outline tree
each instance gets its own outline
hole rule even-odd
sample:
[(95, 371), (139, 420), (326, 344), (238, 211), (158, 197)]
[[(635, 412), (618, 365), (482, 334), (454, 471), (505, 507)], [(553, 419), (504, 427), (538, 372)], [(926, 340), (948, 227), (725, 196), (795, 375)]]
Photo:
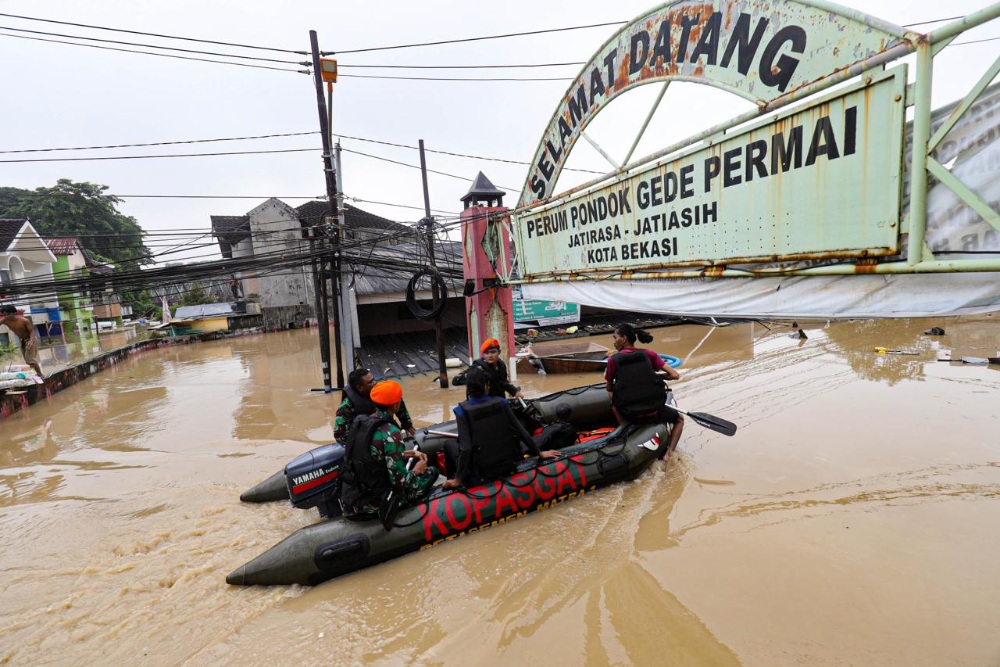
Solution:
[(55, 187), (39, 187), (32, 191), (10, 188), (0, 188), (0, 217), (28, 218), (41, 236), (77, 237), (93, 259), (114, 264), (123, 272), (137, 271), (144, 265), (153, 263), (151, 252), (143, 243), (145, 233), (134, 218), (120, 213), (115, 206), (123, 201), (116, 196), (104, 194), (108, 186), (84, 182), (77, 183), (67, 179), (59, 179)]
[(199, 284), (195, 284), (186, 290), (177, 303), (178, 306), (182, 306), (197, 305), (209, 303), (214, 303), (218, 300), (207, 294), (203, 286)]

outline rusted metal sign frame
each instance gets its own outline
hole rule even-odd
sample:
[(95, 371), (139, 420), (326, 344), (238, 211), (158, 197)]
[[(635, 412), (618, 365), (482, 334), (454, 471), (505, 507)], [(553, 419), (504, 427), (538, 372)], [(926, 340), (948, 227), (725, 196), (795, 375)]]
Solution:
[[(720, 88), (755, 103), (757, 110), (677, 144), (671, 151), (799, 99), (857, 74), (856, 67), (902, 47), (903, 54), (912, 50), (905, 44), (919, 35), (848, 8), (820, 0), (677, 0), (658, 6), (626, 25), (599, 49), (568, 88), (550, 120), (537, 149), (518, 206), (525, 206), (551, 199), (553, 186), (565, 163), (565, 158), (589, 122), (612, 100), (635, 87), (661, 81), (684, 80)], [(838, 80), (831, 78), (832, 72), (846, 75)]]
[[(930, 130), (933, 58), (957, 36), (970, 29), (1000, 17), (1000, 3), (995, 3), (927, 34), (907, 32), (905, 38), (883, 51), (793, 90), (766, 103), (759, 104), (758, 109), (717, 125), (612, 172), (542, 201), (520, 206), (512, 214), (521, 213), (542, 205), (558, 202), (575, 193), (585, 191), (637, 168), (778, 108), (787, 105), (917, 51), (915, 83), (906, 104), (914, 106), (913, 146), (922, 146), (924, 150), (914, 150), (911, 157), (910, 214), (903, 228), (910, 233), (906, 262), (847, 264), (823, 267), (767, 266), (751, 269), (745, 267), (735, 270), (721, 266), (708, 269), (680, 269), (648, 272), (628, 278), (689, 278), (711, 276), (730, 277), (789, 275), (840, 275), (856, 273), (915, 273), (1000, 271), (1000, 261), (991, 259), (979, 260), (938, 261), (925, 245), (926, 218), (927, 174), (930, 169), (953, 189), (958, 197), (979, 213), (995, 228), (1000, 230), (1000, 221), (990, 207), (931, 158), (929, 153), (947, 130), (940, 130), (931, 145)], [(953, 113), (952, 125), (996, 75), (999, 57)], [(550, 277), (532, 280), (515, 280), (508, 274), (509, 282), (536, 282), (556, 280), (602, 278), (597, 276)], [(859, 12), (853, 12), (853, 17), (865, 23), (886, 25)], [(826, 7), (842, 13), (851, 11), (828, 3), (810, 2), (813, 7)], [(516, 269), (518, 263), (515, 258), (510, 265)], [(530, 176), (524, 190), (530, 185)]]
[[(894, 256), (899, 250), (898, 215), (900, 200), (906, 69), (904, 65), (889, 72), (874, 73), (857, 83), (730, 133), (720, 133), (702, 145), (649, 164), (620, 180), (515, 217), (512, 222), (521, 250), (521, 276), (525, 278), (596, 271), (625, 276), (660, 266), (742, 264), (774, 260), (779, 255), (783, 260)], [(823, 218), (830, 224), (816, 225), (816, 209), (830, 211)], [(766, 211), (751, 213), (759, 201), (769, 202)]]

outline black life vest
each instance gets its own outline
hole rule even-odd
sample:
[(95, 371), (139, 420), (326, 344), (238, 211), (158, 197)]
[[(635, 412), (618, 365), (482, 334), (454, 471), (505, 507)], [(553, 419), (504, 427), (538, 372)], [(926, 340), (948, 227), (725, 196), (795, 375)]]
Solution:
[(365, 505), (377, 505), (381, 502), (382, 496), (392, 488), (390, 483), (385, 461), (372, 455), (371, 446), (374, 435), (379, 427), (390, 422), (382, 418), (371, 415), (359, 414), (354, 419), (345, 438), (345, 460), (341, 473), (341, 501), (346, 513), (351, 514), (361, 511)]
[(652, 363), (641, 349), (628, 352), (619, 352), (613, 356), (617, 368), (612, 389), (614, 405), (624, 417), (629, 418), (645, 415), (658, 411), (665, 405), (667, 390), (664, 380), (654, 371)]
[(472, 404), (464, 401), (461, 406), (468, 420), (472, 442), (472, 469), (478, 477), (484, 480), (494, 480), (509, 474), (522, 457), (515, 429), (506, 412), (502, 400), (495, 398), (489, 401)]
[(344, 388), (344, 392), (349, 400), (352, 407), (356, 415), (371, 415), (376, 409), (374, 403), (371, 401), (369, 396), (364, 396), (358, 393), (353, 387), (348, 386)]
[(486, 371), (489, 377), (490, 385), (490, 396), (502, 398), (506, 396), (506, 388), (509, 383), (507, 369), (503, 361), (497, 360), (495, 367), (490, 364), (482, 358), (475, 360), (472, 365), (480, 368)]

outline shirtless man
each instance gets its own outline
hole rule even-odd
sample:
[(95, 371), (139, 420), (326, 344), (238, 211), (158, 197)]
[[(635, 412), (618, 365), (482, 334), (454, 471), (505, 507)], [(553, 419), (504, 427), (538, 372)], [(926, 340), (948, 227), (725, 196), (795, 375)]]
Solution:
[(20, 339), (22, 352), (26, 364), (30, 365), (40, 377), (44, 377), (38, 359), (38, 339), (31, 322), (27, 319), (17, 314), (17, 309), (12, 305), (5, 305), (0, 308), (0, 324), (5, 325)]

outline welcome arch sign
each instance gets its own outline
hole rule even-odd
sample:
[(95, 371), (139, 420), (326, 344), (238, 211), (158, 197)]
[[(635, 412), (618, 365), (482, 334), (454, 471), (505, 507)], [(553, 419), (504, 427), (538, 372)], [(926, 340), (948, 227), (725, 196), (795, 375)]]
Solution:
[[(781, 108), (841, 80), (863, 64), (907, 46), (908, 34), (901, 28), (828, 3), (778, 0), (696, 2), (684, 0), (659, 6), (625, 26), (592, 56), (559, 102), (534, 155), (513, 223), (521, 278), (599, 273), (626, 277), (667, 266), (713, 265), (823, 256), (890, 256), (898, 251), (906, 70), (879, 74), (801, 109), (745, 126), (747, 120)], [(553, 198), (556, 183), (569, 154), (591, 120), (615, 98), (640, 85), (674, 80), (696, 82), (725, 90), (755, 103), (755, 110), (728, 125), (745, 124), (733, 135), (719, 128), (615, 173)], [(835, 210), (840, 221), (832, 226), (818, 212)]]
[(713, 1), (684, 0), (665, 4), (628, 23), (593, 55), (568, 88), (549, 122), (536, 151), (519, 206), (527, 206), (550, 198), (567, 156), (589, 122), (612, 100), (637, 86), (668, 80), (685, 80), (724, 89), (754, 102), (763, 112), (781, 99), (793, 100), (795, 92), (838, 71), (843, 71), (903, 43), (907, 33), (901, 28), (829, 3), (797, 0)]

